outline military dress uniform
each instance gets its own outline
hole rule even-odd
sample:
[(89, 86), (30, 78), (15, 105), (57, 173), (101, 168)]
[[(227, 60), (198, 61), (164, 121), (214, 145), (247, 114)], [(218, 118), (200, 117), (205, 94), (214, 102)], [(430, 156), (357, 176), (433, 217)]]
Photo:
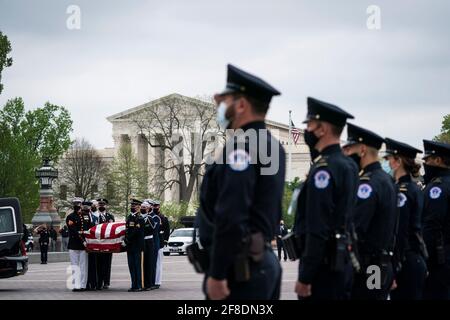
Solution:
[[(399, 270), (395, 270), (395, 279), (398, 287), (390, 293), (391, 300), (421, 300), (427, 271), (425, 260), (427, 254), (424, 250), (422, 234), (422, 227), (423, 195), (419, 187), (413, 180), (410, 174), (406, 174), (398, 179), (396, 183), (398, 190), (398, 207), (400, 211), (394, 254), (395, 265), (398, 265)], [(403, 156), (414, 160), (418, 154), (423, 152), (404, 143), (396, 141), (392, 139), (386, 138), (386, 154), (394, 156)]]
[[(103, 267), (103, 289), (108, 289), (111, 284), (111, 269), (113, 253), (103, 253), (103, 260), (104, 258)], [(113, 214), (107, 211), (103, 214), (103, 219), (104, 223), (110, 223), (115, 222), (115, 219)], [(108, 204), (108, 201), (106, 201), (106, 204)], [(100, 199), (103, 200), (107, 200), (105, 199)]]
[[(144, 221), (141, 216), (139, 212), (133, 212), (128, 215), (126, 222), (126, 234), (125, 238), (127, 251), (127, 257), (128, 265), (131, 277), (131, 287), (129, 291), (142, 291), (142, 252), (144, 248)], [(132, 202), (140, 205), (142, 202), (135, 200)]]
[(74, 287), (73, 291), (82, 291), (86, 289), (88, 272), (88, 257), (85, 248), (85, 241), (83, 236), (83, 232), (89, 230), (91, 223), (89, 213), (79, 211), (81, 203), (80, 199), (76, 198), (74, 201), (74, 211), (67, 216), (66, 221), (66, 225), (68, 226), (69, 234), (69, 241), (68, 246), (74, 283)]
[[(352, 213), (356, 203), (356, 198), (358, 175), (358, 169), (354, 162), (343, 154), (339, 144), (334, 144), (326, 147), (318, 153), (313, 162), (297, 201), (296, 224), (295, 231), (301, 242), (301, 256), (299, 265), (298, 282), (311, 285), (311, 296), (306, 299), (317, 300), (321, 299), (338, 300), (345, 298), (345, 289), (346, 271), (349, 265), (346, 252), (337, 252), (337, 239), (346, 237)], [(348, 118), (354, 117), (338, 107), (313, 98), (308, 98), (308, 113), (306, 122), (315, 119), (327, 122), (339, 127), (344, 127)], [(338, 254), (343, 254), (339, 259)]]
[(155, 286), (158, 288), (160, 287), (162, 280), (162, 271), (163, 263), (162, 265), (163, 253), (163, 249), (167, 244), (168, 240), (170, 236), (170, 224), (168, 218), (159, 211), (158, 213), (157, 213), (161, 220), (161, 225), (159, 233), (159, 239), (160, 243), (156, 268), (155, 282)]
[[(197, 213), (196, 223), (199, 227), (200, 240), (209, 257), (209, 264), (205, 273), (204, 292), (207, 298), (206, 281), (209, 276), (217, 280), (227, 280), (230, 293), (227, 299), (278, 299), (280, 292), (281, 270), (279, 263), (270, 246), (270, 242), (277, 232), (282, 210), (281, 206), (285, 174), (285, 152), (280, 144), (266, 128), (264, 121), (254, 121), (241, 127), (236, 134), (230, 137), (216, 162), (207, 167), (200, 191), (200, 207)], [(269, 104), (272, 96), (280, 94), (278, 91), (264, 81), (233, 66), (228, 64), (227, 86), (223, 94), (236, 93), (244, 94)], [(258, 152), (261, 145), (267, 150), (272, 150), (269, 163), (262, 163)], [(253, 256), (246, 254), (248, 247), (253, 245), (258, 248), (258, 254)], [(245, 139), (245, 135), (257, 132), (257, 144)], [(236, 143), (241, 138), (246, 142)]]
[[(88, 275), (87, 290), (93, 291), (97, 290), (101, 290), (101, 286), (99, 284), (101, 281), (102, 274), (101, 276), (101, 253), (97, 252), (88, 252)], [(91, 208), (90, 217), (90, 227), (93, 227), (99, 224), (103, 223), (103, 222), (99, 213), (95, 206), (94, 212)], [(83, 203), (92, 207), (93, 202), (88, 202)]]
[[(143, 272), (143, 284), (145, 290), (150, 290), (154, 285), (154, 275), (155, 271), (153, 267), (154, 263), (153, 264), (155, 247), (154, 236), (154, 226), (152, 217), (147, 213), (142, 215), (144, 223), (143, 225), (144, 229), (144, 239)], [(149, 206), (151, 205), (146, 203), (144, 204)]]
[[(380, 162), (376, 161), (364, 167), (360, 173), (359, 186), (357, 192), (357, 204), (354, 216), (354, 223), (358, 241), (358, 246), (362, 271), (354, 275), (354, 280), (352, 290), (352, 299), (370, 299), (383, 300), (387, 299), (393, 279), (392, 253), (395, 236), (395, 230), (399, 212), (397, 208), (397, 189), (393, 180), (387, 173), (383, 171)], [(370, 131), (352, 124), (348, 124), (348, 144), (362, 144), (379, 150), (384, 142), (383, 138)], [(367, 268), (372, 265), (379, 267), (381, 277), (380, 288), (367, 286), (368, 277), (374, 272)]]
[[(429, 254), (428, 265), (429, 275), (426, 281), (424, 295), (424, 299), (436, 299), (449, 300), (450, 278), (450, 169), (437, 167), (425, 166), (425, 180), (428, 182), (424, 190), (423, 231), (424, 238)], [(448, 144), (424, 140), (425, 158), (431, 156), (438, 156), (450, 158), (450, 145)]]

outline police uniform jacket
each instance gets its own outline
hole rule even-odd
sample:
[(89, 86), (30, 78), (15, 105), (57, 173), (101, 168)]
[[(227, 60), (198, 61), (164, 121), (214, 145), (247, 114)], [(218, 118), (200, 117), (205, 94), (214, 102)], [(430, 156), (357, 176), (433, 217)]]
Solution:
[(374, 162), (363, 169), (361, 173), (359, 187), (357, 193), (358, 200), (354, 218), (355, 227), (358, 238), (358, 246), (361, 255), (371, 256), (389, 252), (392, 248), (394, 239), (395, 229), (398, 217), (399, 211), (397, 207), (397, 188), (393, 180), (388, 174), (383, 171), (379, 162)]
[[(233, 139), (229, 139), (217, 161), (207, 167), (200, 191), (200, 207), (198, 211), (196, 223), (199, 227), (200, 241), (207, 250), (210, 257), (210, 265), (207, 274), (216, 279), (226, 279), (230, 274), (231, 268), (236, 256), (242, 249), (242, 240), (251, 233), (261, 232), (266, 241), (271, 241), (278, 232), (277, 229), (281, 218), (285, 173), (285, 153), (279, 142), (267, 130), (267, 135), (257, 136), (258, 142), (257, 147), (251, 150), (248, 142), (235, 144)], [(269, 153), (273, 148), (277, 154), (272, 156), (272, 160), (278, 158), (277, 164), (273, 161), (263, 163), (258, 151), (260, 145), (264, 145), (266, 150), (263, 154)], [(240, 128), (247, 134), (251, 128), (257, 132), (266, 128), (264, 121), (255, 121)], [(271, 172), (270, 166), (276, 170)]]
[(423, 208), (423, 195), (417, 184), (412, 179), (410, 175), (404, 175), (398, 180), (397, 184), (399, 193), (398, 196), (398, 205), (400, 212), (397, 235), (397, 251), (402, 259), (408, 250), (411, 250), (417, 253), (420, 253), (419, 235), (421, 238), (421, 220)]
[(325, 148), (314, 161), (310, 170), (306, 181), (299, 195), (297, 209), (296, 232), (302, 240), (302, 251), (298, 279), (301, 283), (311, 284), (319, 267), (324, 264), (330, 253), (326, 251), (336, 232), (341, 233), (347, 231), (356, 202), (358, 171), (355, 163), (343, 154), (339, 145), (335, 144)]
[(424, 190), (424, 200), (423, 223), (424, 228), (423, 232), (424, 238), (430, 257), (430, 262), (435, 263), (436, 254), (435, 247), (441, 242), (446, 246), (450, 245), (450, 170), (442, 172), (440, 177), (435, 178), (428, 184)]

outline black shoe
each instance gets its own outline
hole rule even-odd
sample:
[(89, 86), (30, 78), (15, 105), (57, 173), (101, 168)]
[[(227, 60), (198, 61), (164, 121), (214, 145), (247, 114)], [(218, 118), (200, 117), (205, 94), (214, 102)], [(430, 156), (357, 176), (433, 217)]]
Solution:
[(152, 289), (150, 288), (146, 287), (141, 290), (145, 291), (149, 291)]
[(129, 291), (127, 292), (136, 292), (137, 290), (138, 289), (131, 288), (127, 290)]
[(72, 288), (72, 292), (80, 292), (81, 290), (82, 289), (78, 289), (74, 288), (73, 290)]
[(160, 287), (160, 285), (155, 285), (155, 289), (159, 289)]
[(159, 288), (155, 285), (153, 286), (152, 287), (151, 285), (150, 290), (154, 290)]
[(108, 289), (109, 289), (109, 285), (105, 285), (101, 288), (105, 290)]
[(102, 287), (97, 287), (96, 289), (97, 291), (101, 291), (102, 289)]

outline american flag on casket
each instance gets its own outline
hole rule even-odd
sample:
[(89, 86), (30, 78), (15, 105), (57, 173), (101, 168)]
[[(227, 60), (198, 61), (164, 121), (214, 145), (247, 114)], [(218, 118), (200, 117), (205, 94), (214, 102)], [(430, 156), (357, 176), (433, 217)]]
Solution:
[(86, 250), (90, 252), (106, 252), (117, 253), (125, 251), (125, 245), (124, 240), (126, 229), (125, 222), (113, 222), (111, 223), (107, 223), (99, 224), (90, 228), (89, 231), (85, 231)]

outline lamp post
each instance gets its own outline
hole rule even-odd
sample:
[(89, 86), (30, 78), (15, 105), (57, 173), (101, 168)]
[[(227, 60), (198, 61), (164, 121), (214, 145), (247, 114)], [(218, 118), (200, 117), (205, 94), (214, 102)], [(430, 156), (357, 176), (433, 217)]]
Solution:
[(38, 178), (40, 187), (40, 205), (32, 219), (33, 226), (35, 226), (43, 224), (47, 224), (48, 227), (53, 226), (56, 231), (59, 229), (61, 221), (56, 209), (53, 204), (53, 196), (52, 183), (58, 176), (58, 170), (52, 167), (48, 158), (44, 158), (43, 161), (42, 167), (36, 170), (35, 178)]

